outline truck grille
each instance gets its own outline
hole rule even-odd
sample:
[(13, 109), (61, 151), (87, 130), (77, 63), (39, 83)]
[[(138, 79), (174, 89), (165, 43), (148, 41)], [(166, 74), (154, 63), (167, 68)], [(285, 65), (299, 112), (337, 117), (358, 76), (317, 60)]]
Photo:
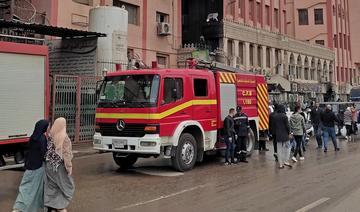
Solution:
[(126, 124), (124, 130), (122, 131), (118, 131), (116, 128), (116, 124), (100, 124), (100, 132), (102, 136), (112, 136), (131, 137), (143, 137), (145, 134), (144, 129), (146, 125), (144, 124)]

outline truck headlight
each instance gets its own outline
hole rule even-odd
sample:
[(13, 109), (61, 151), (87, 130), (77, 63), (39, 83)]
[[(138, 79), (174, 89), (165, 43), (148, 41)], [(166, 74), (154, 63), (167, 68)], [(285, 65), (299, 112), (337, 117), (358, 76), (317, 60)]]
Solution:
[(94, 139), (93, 143), (96, 144), (101, 144), (101, 140), (99, 139)]

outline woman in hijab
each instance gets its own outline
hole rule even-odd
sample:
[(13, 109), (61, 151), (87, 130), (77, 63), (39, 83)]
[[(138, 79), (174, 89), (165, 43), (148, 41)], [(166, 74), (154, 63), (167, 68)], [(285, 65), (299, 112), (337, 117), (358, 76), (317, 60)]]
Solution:
[(43, 165), (47, 148), (47, 139), (45, 133), (49, 126), (49, 121), (45, 120), (41, 120), (36, 123), (33, 133), (30, 138), (28, 146), (28, 150), (25, 157), (25, 168), (26, 170), (24, 174), (19, 188), (19, 192), (13, 207), (13, 212), (21, 211), (22, 212), (30, 212), (43, 211), (44, 205), (43, 199), (44, 185), (44, 167)]
[(72, 147), (71, 142), (66, 132), (66, 120), (62, 117), (55, 120), (49, 134), (48, 150), (46, 154), (46, 160), (45, 171), (46, 175), (45, 179), (44, 198), (44, 202), (46, 207), (54, 209), (58, 211), (65, 212), (67, 211), (66, 208), (69, 204), (73, 196), (75, 188), (74, 183), (72, 176)]

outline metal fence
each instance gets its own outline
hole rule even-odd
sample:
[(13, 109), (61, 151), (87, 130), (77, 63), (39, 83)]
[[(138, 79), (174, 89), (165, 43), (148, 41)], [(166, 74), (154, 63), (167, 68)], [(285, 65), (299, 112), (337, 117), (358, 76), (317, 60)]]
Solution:
[(91, 141), (94, 133), (95, 127), (96, 94), (96, 84), (100, 77), (78, 76), (54, 75), (52, 82), (51, 118), (53, 122), (57, 117), (63, 117), (67, 119), (67, 129), (70, 139), (74, 142), (87, 142)]

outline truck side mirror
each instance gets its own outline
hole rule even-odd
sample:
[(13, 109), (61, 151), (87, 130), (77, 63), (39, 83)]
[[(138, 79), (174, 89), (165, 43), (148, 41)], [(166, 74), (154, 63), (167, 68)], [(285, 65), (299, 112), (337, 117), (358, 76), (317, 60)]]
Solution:
[(98, 97), (100, 93), (102, 85), (104, 81), (102, 80), (100, 80), (96, 82), (96, 96)]

